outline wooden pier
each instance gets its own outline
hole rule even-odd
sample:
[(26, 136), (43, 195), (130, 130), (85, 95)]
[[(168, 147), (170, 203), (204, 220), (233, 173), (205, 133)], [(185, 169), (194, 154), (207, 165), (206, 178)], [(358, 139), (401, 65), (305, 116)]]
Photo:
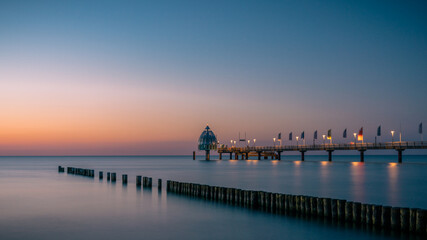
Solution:
[(364, 152), (368, 150), (395, 150), (398, 154), (398, 162), (402, 164), (402, 152), (407, 149), (427, 149), (427, 141), (413, 141), (411, 142), (398, 142), (376, 143), (361, 143), (339, 144), (324, 144), (302, 145), (268, 146), (224, 147), (217, 148), (219, 155), (219, 159), (222, 160), (223, 154), (229, 154), (230, 158), (228, 159), (233, 159), (233, 153), (236, 160), (240, 158), (243, 159), (247, 159), (251, 156), (257, 156), (257, 160), (261, 160), (263, 156), (265, 160), (269, 158), (274, 159), (281, 160), (282, 151), (283, 152), (297, 151), (301, 153), (301, 161), (304, 161), (306, 151), (324, 151), (328, 152), (328, 160), (332, 162), (332, 152), (340, 150), (355, 150), (360, 152), (360, 161), (364, 163)]

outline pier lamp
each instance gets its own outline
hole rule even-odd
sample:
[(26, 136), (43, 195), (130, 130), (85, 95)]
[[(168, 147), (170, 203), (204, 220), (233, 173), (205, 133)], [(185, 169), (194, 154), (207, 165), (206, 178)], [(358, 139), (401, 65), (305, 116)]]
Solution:
[(248, 148), (250, 145), (250, 140), (248, 140)]
[(236, 146), (236, 141), (234, 141), (234, 146)]
[(391, 131), (392, 139), (392, 144), (394, 141), (394, 135), (395, 131), (393, 130)]
[(273, 138), (274, 145), (275, 147), (275, 144), (276, 138)]
[(256, 139), (253, 139), (254, 145), (255, 148)]
[(297, 145), (298, 147), (299, 141), (298, 143), (299, 138), (300, 137), (296, 136)]
[(322, 135), (323, 139), (323, 144), (325, 144), (325, 139), (326, 135)]
[(356, 144), (357, 138), (356, 140), (357, 133), (353, 133), (355, 141), (354, 139), (354, 143)]

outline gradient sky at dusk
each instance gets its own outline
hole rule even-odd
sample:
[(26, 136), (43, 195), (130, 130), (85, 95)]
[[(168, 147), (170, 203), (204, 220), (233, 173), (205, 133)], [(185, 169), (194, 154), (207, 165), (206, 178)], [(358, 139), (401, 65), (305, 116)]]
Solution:
[(343, 129), (348, 128), (349, 136), (363, 126), (367, 141), (372, 141), (378, 125), (382, 125), (384, 141), (391, 141), (389, 130), (403, 130), (403, 140), (419, 140), (418, 123), (423, 122), (427, 124), (427, 1), (69, 1), (4, 1), (0, 2), (0, 155), (62, 155), (189, 154), (196, 149), (196, 141), (207, 122), (223, 143), (237, 138), (238, 131), (245, 132), (260, 144), (272, 144), (272, 139), (279, 132), (286, 136), (291, 131), (298, 136), (303, 129), (311, 142), (314, 129), (321, 135), (332, 127), (334, 141), (340, 142)]

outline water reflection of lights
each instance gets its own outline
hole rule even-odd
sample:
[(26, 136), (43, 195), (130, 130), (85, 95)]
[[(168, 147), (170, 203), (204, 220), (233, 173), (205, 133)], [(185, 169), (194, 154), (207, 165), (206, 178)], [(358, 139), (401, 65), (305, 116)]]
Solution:
[(389, 188), (388, 192), (389, 194), (389, 198), (393, 201), (398, 201), (398, 194), (397, 194), (399, 190), (398, 187), (399, 170), (398, 165), (397, 163), (388, 163), (388, 178)]
[(294, 165), (295, 164), (299, 166), (300, 165), (302, 161), (294, 161)]
[(351, 162), (351, 165), (354, 166), (360, 166), (364, 164), (363, 162)]
[(246, 163), (249, 165), (257, 165), (258, 164), (258, 160), (246, 160)]
[(277, 165), (279, 162), (279, 160), (275, 160), (271, 161), (272, 165)]
[(327, 161), (321, 161), (321, 165), (324, 166), (328, 165), (330, 163)]

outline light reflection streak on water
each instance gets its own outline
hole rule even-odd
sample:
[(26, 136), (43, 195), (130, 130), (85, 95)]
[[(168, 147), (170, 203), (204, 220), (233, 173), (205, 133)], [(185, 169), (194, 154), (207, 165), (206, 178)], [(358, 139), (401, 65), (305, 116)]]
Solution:
[(330, 187), (330, 166), (329, 166), (331, 163), (327, 161), (321, 161), (320, 164), (321, 164), (320, 169), (320, 182), (321, 180), (320, 190), (323, 194), (327, 194), (331, 191), (329, 191)]
[(232, 165), (237, 165), (238, 164), (238, 160), (228, 160), (228, 162)]
[(292, 165), (294, 170), (294, 178), (290, 180), (293, 180), (294, 184), (293, 183), (293, 188), (295, 193), (301, 192), (301, 190), (303, 186), (302, 181), (301, 166), (302, 161), (293, 161), (294, 164)]
[(257, 165), (258, 164), (258, 160), (246, 160), (244, 161), (248, 164), (246, 165)]
[(350, 172), (351, 178), (351, 186), (350, 184), (351, 189), (351, 193), (356, 201), (363, 201), (365, 198), (365, 174), (364, 163), (360, 162), (351, 162)]
[(387, 168), (388, 176), (388, 191), (389, 198), (391, 201), (392, 202), (398, 202), (399, 198), (398, 197), (398, 174), (399, 168), (398, 163), (389, 163)]

